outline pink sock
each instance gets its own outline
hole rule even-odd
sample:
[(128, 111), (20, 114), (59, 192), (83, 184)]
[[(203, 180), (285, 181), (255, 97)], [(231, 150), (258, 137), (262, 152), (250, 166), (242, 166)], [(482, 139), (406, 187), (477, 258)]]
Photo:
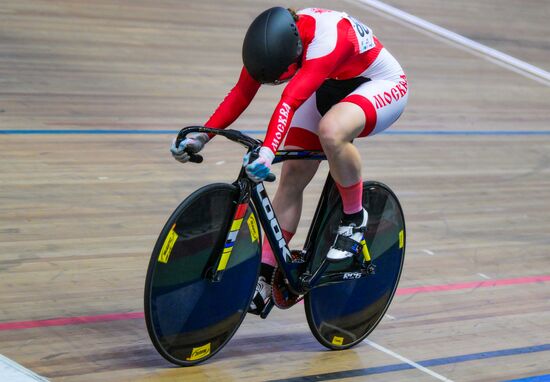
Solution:
[(345, 187), (335, 182), (341, 196), (343, 204), (343, 209), (345, 214), (351, 214), (356, 213), (362, 210), (362, 202), (363, 184), (362, 180), (357, 183), (353, 185)]
[[(264, 234), (262, 249), (262, 263), (265, 263), (275, 267), (277, 264), (274, 254), (265, 235)], [(294, 235), (295, 234), (284, 230), (282, 230), (283, 236), (288, 244)]]

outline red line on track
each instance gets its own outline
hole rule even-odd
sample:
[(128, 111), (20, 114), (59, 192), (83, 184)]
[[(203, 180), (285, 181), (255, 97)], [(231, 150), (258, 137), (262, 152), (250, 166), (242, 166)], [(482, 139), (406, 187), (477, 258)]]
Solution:
[(118, 313), (88, 316), (82, 316), (59, 318), (41, 320), (10, 322), (0, 323), (0, 331), (11, 330), (25, 329), (41, 327), (76, 325), (100, 322), (104, 322), (134, 319), (145, 317), (143, 312), (133, 312), (131, 313)]
[[(4, 331), (45, 327), (74, 325), (135, 319), (140, 319), (144, 317), (144, 312), (131, 312), (129, 313), (117, 313), (88, 316), (80, 316), (28, 321), (8, 322), (0, 323), (0, 331)], [(403, 288), (398, 288), (396, 295), (406, 295), (422, 293), (438, 292), (458, 290), (482, 288), (523, 284), (542, 283), (550, 281), (550, 275), (537, 276), (494, 280), (489, 280), (477, 282), (458, 283), (450, 284)]]
[(476, 282), (459, 283), (440, 285), (427, 286), (404, 288), (398, 288), (396, 295), (407, 295), (419, 293), (436, 292), (469, 289), (485, 288), (487, 287), (504, 286), (521, 284), (540, 283), (550, 281), (550, 275), (545, 275), (541, 276), (537, 276), (516, 278), (507, 279), (491, 280)]

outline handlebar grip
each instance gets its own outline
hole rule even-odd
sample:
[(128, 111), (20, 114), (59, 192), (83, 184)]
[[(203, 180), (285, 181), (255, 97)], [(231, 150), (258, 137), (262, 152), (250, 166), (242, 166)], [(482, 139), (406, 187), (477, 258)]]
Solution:
[(203, 161), (203, 156), (198, 154), (190, 154), (189, 153), (190, 157), (189, 161), (193, 163), (202, 163)]
[(276, 175), (272, 173), (269, 173), (266, 178), (265, 181), (268, 182), (274, 182), (276, 179)]

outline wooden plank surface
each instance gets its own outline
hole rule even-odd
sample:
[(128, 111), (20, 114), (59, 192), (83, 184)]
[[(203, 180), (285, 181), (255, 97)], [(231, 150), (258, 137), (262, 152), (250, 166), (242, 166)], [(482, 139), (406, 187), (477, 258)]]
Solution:
[[(0, 135), (0, 323), (141, 312), (143, 286), (148, 257), (162, 225), (176, 205), (193, 190), (209, 182), (234, 180), (243, 150), (218, 138), (207, 146), (204, 165), (178, 165), (167, 152), (173, 135), (47, 135)], [(23, 1), (3, 1), (0, 5), (0, 129), (69, 129), (176, 130), (183, 125), (203, 122), (233, 84), (240, 69), (240, 43), (251, 17), (274, 2), (124, 1)], [(526, 278), (550, 274), (550, 164), (550, 136), (408, 135), (383, 135), (356, 142), (362, 152), (365, 177), (385, 182), (398, 193), (406, 213), (408, 236), (407, 260), (400, 288)], [(54, 381), (131, 380), (267, 380), (361, 370), (401, 363), (396, 359), (365, 344), (344, 352), (327, 352), (310, 334), (300, 305), (288, 311), (277, 311), (266, 321), (251, 316), (224, 350), (204, 365), (186, 369), (170, 367), (152, 348), (142, 318), (103, 322), (0, 331), (0, 353)], [(404, 66), (412, 84), (408, 109), (392, 130), (548, 131), (550, 116), (549, 88), (352, 3), (320, 1), (302, 3), (344, 10), (365, 20)], [(397, 296), (385, 319), (369, 339), (411, 360), (418, 361), (518, 348), (527, 348), (550, 343), (550, 298), (548, 282), (518, 283), (505, 286), (466, 288), (443, 292), (404, 294)], [(436, 365), (433, 370), (455, 381), (495, 381), (550, 373), (545, 351)], [(389, 2), (422, 17), (434, 14), (469, 37), (488, 36), (503, 29), (506, 18), (517, 11), (517, 2), (505, 0), (491, 24), (476, 22), (474, 16), (458, 20), (455, 7), (418, 0), (401, 4), (397, 0)], [(282, 88), (266, 86), (235, 127), (263, 130)], [(307, 190), (304, 216), (293, 245), (301, 245), (326, 173), (325, 165)], [(533, 26), (515, 37), (529, 45), (547, 25), (536, 10), (523, 10), (522, 24)], [(434, 378), (416, 369), (370, 374), (368, 380), (428, 381)], [(548, 48), (517, 51), (523, 59), (541, 63)]]
[(455, 2), (436, 0), (407, 1), (403, 0), (390, 0), (386, 3), (408, 12), (481, 43), (548, 71), (550, 71), (550, 46), (548, 38), (550, 34), (550, 24), (546, 21), (550, 16), (550, 2), (543, 0), (512, 1), (486, 0), (482, 2), (469, 0), (463, 0)]

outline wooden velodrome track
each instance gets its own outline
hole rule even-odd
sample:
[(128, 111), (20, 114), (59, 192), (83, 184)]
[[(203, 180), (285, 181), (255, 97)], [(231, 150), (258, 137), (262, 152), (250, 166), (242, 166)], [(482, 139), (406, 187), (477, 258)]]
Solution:
[[(407, 111), (389, 133), (356, 142), (363, 155), (365, 177), (385, 182), (398, 193), (406, 213), (408, 234), (406, 263), (399, 290), (387, 316), (366, 342), (348, 351), (328, 352), (310, 335), (301, 304), (287, 311), (274, 311), (267, 321), (249, 316), (231, 342), (214, 359), (194, 368), (175, 368), (159, 356), (149, 341), (143, 318), (143, 284), (149, 256), (160, 229), (175, 206), (194, 189), (210, 182), (232, 182), (238, 171), (243, 149), (218, 138), (207, 146), (203, 165), (179, 165), (167, 152), (173, 135), (181, 126), (204, 122), (233, 84), (240, 69), (240, 43), (250, 19), (275, 1), (121, 0), (1, 0), (0, 13), (0, 354), (12, 360), (0, 362), (0, 381), (14, 381), (13, 361), (53, 381), (337, 380), (402, 381), (452, 380), (456, 381), (549, 380), (550, 363), (550, 82), (528, 76), (356, 1), (301, 1), (296, 7), (316, 6), (344, 10), (367, 22), (403, 66), (409, 77), (411, 94)], [(550, 71), (550, 4), (543, 0), (496, 0), (448, 2), (441, 0), (391, 0), (387, 3), (541, 68)], [(282, 88), (264, 88), (235, 126), (244, 130), (263, 131)], [(326, 164), (307, 190), (304, 218), (293, 245), (301, 244), (326, 173)], [(136, 134), (154, 129), (158, 134)]]

